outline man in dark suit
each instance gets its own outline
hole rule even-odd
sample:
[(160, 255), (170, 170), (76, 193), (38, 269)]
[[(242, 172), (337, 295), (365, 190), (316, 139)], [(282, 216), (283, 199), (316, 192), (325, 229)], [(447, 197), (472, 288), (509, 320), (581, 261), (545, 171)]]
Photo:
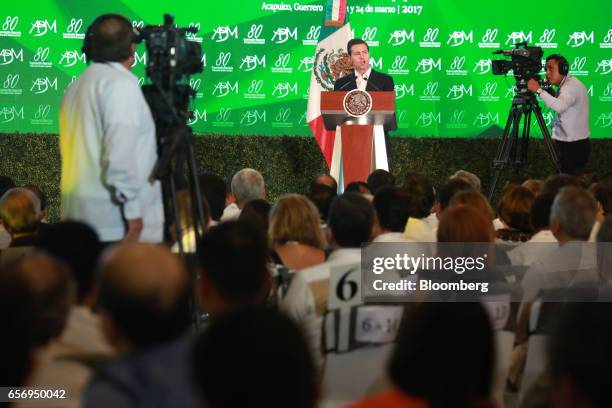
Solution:
[[(386, 74), (373, 70), (370, 64), (370, 60), (369, 47), (364, 40), (355, 38), (350, 40), (347, 44), (347, 51), (351, 59), (354, 70), (349, 74), (340, 78), (335, 82), (334, 91), (348, 91), (358, 89), (365, 91), (394, 91), (394, 82), (392, 77)], [(387, 154), (390, 155), (390, 147), (388, 131), (397, 130), (397, 126), (394, 120), (393, 125), (385, 127), (385, 139), (387, 150)]]

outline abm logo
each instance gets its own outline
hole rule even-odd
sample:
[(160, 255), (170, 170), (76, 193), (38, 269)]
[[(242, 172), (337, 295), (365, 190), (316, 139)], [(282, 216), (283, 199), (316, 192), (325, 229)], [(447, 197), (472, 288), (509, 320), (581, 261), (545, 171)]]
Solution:
[(479, 75), (487, 74), (491, 71), (492, 63), (490, 59), (482, 59), (478, 61), (477, 61), (474, 66), (473, 71)]
[(86, 55), (76, 50), (66, 50), (62, 55), (60, 59), (59, 64), (65, 67), (71, 67), (75, 65), (80, 62), (86, 64)]
[(19, 109), (14, 106), (4, 106), (0, 111), (0, 123), (9, 123), (17, 119), (24, 119), (24, 108), (22, 105)]
[(604, 59), (600, 61), (599, 61), (596, 69), (595, 72), (606, 75), (612, 72), (612, 59), (608, 60)]
[(17, 61), (23, 62), (23, 49), (21, 49), (17, 52), (14, 48), (5, 48), (0, 51), (0, 65), (8, 65), (12, 63), (16, 60)]
[(238, 82), (230, 83), (230, 81), (219, 81), (215, 86), (213, 90), (212, 95), (216, 97), (225, 97), (231, 93), (238, 94)]
[(211, 40), (215, 40), (215, 42), (224, 42), (231, 38), (238, 39), (238, 29), (237, 25), (232, 28), (229, 26), (219, 26), (215, 28)]
[(298, 86), (296, 82), (292, 84), (288, 82), (282, 82), (276, 84), (272, 93), (272, 96), (276, 96), (278, 98), (284, 98), (291, 94), (296, 95), (298, 94)]
[(194, 125), (200, 122), (207, 122), (207, 112), (205, 108), (201, 113), (197, 107), (191, 114), (187, 123), (190, 126)]
[(252, 126), (260, 122), (260, 121), (264, 123), (267, 121), (266, 114), (268, 113), (264, 110), (252, 109), (244, 112), (241, 117), (240, 121), (240, 125), (248, 127)]
[(601, 113), (597, 118), (596, 123), (595, 121), (595, 126), (599, 128), (607, 128), (612, 126), (612, 112), (608, 112), (610, 113)]
[(403, 44), (408, 41), (414, 42), (414, 30), (411, 30), (409, 34), (404, 28), (400, 30), (396, 30), (392, 32), (389, 38), (388, 43), (394, 46), (398, 46)]
[(50, 90), (58, 91), (58, 80), (56, 76), (52, 81), (47, 77), (38, 77), (32, 81), (32, 84), (29, 92), (33, 92), (35, 94), (43, 94)]
[(479, 128), (483, 128), (491, 126), (499, 123), (499, 113), (493, 114), (489, 112), (484, 112), (477, 114), (473, 122), (473, 126), (477, 126)]
[(473, 87), (474, 86), (470, 85), (466, 88), (464, 84), (460, 84), (462, 85), (454, 85), (450, 87), (446, 97), (450, 99), (451, 100), (457, 100), (461, 99), (465, 96), (472, 96), (473, 94)]
[(241, 65), (240, 63), (239, 69), (246, 71), (252, 71), (260, 67), (266, 67), (266, 56), (259, 57), (258, 55), (246, 55), (242, 60)]
[(450, 44), (452, 48), (453, 47), (459, 46), (463, 44), (464, 42), (468, 41), (469, 43), (473, 43), (473, 31), (469, 31), (467, 35), (465, 31), (456, 31), (450, 34), (446, 45)]
[(415, 92), (415, 88), (413, 83), (409, 87), (405, 84), (395, 84), (395, 91), (396, 99), (400, 99), (407, 95), (409, 95), (414, 96)]
[(521, 42), (525, 42), (526, 41), (530, 43), (533, 42), (532, 39), (533, 36), (531, 31), (527, 34), (526, 34), (522, 31), (516, 31), (509, 34), (508, 35), (505, 44), (511, 44), (513, 45)]
[(442, 69), (442, 61), (439, 57), (436, 62), (432, 57), (424, 58), (419, 61), (415, 70), (416, 72), (420, 72), (422, 74), (427, 74), (435, 69), (440, 70)]
[(589, 42), (592, 44), (594, 43), (594, 33), (592, 30), (590, 34), (584, 31), (579, 32), (575, 32), (570, 35), (567, 42), (567, 45), (570, 45), (572, 48), (579, 47)]
[(57, 33), (57, 21), (55, 20), (51, 23), (46, 19), (40, 19), (34, 21), (31, 26), (29, 33), (30, 34), (35, 37), (38, 37), (46, 35), (49, 32)]
[(434, 113), (430, 111), (431, 112), (423, 112), (417, 117), (416, 125), (422, 128), (428, 127), (434, 124), (441, 124), (441, 113), (439, 112)]
[(274, 32), (271, 41), (277, 44), (281, 44), (286, 43), (289, 39), (297, 40), (298, 34), (297, 27), (294, 27), (293, 30), (290, 30), (289, 27), (278, 27)]
[(299, 71), (304, 73), (309, 72), (311, 72), (314, 66), (314, 56), (309, 56), (311, 57), (306, 56), (308, 57), (303, 57), (300, 61), (298, 68)]

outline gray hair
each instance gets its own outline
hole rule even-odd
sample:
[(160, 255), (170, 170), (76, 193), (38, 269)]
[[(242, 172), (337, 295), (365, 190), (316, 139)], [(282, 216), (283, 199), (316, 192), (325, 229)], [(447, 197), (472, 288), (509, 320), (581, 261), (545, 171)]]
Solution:
[(471, 187), (477, 191), (481, 191), (481, 182), (478, 176), (473, 173), (469, 172), (465, 170), (459, 170), (453, 174), (449, 179), (460, 179), (466, 181)]
[(28, 189), (19, 187), (10, 189), (0, 198), (0, 218), (9, 229), (14, 232), (24, 232), (33, 230), (38, 222), (41, 211), (41, 202), (37, 195)]
[(252, 200), (259, 199), (265, 199), (266, 195), (264, 179), (258, 171), (250, 168), (245, 168), (236, 173), (233, 177), (231, 183), (231, 190), (237, 202), (237, 203), (244, 204)]
[(593, 196), (584, 189), (572, 186), (568, 186), (561, 189), (554, 199), (551, 210), (550, 221), (556, 220), (560, 225), (562, 232), (572, 239), (581, 240), (587, 240), (589, 236), (596, 218), (597, 204)]

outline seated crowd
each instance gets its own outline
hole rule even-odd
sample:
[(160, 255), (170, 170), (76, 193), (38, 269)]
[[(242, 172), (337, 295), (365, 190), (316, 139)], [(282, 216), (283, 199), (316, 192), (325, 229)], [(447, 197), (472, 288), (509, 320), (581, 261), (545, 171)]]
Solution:
[[(246, 167), (227, 180), (210, 173), (199, 176), (206, 226), (190, 226), (189, 207), (178, 212), (180, 229), (184, 252), (193, 252), (195, 245), (184, 239), (200, 227), (205, 233), (197, 257), (176, 255), (177, 247), (130, 242), (108, 245), (87, 224), (70, 220), (48, 224), (46, 196), (36, 185), (17, 186), (9, 177), (0, 177), (0, 314), (4, 329), (0, 349), (0, 386), (66, 389), (69, 397), (53, 406), (118, 407), (335, 407), (611, 407), (611, 379), (606, 373), (612, 362), (612, 303), (555, 301), (556, 311), (545, 331), (547, 343), (537, 381), (527, 380), (531, 335), (536, 332), (533, 316), (551, 316), (539, 295), (565, 280), (609, 287), (612, 282), (612, 254), (604, 243), (612, 241), (612, 176), (589, 182), (567, 175), (555, 175), (543, 180), (510, 180), (494, 206), (481, 192), (480, 178), (462, 169), (436, 188), (427, 175), (411, 171), (399, 179), (384, 170), (375, 170), (365, 182), (350, 183), (340, 195), (335, 178), (325, 174), (314, 177), (305, 194), (287, 194), (270, 203), (262, 174)], [(502, 326), (486, 302), (451, 302), (415, 301), (384, 309), (398, 318), (385, 340), (372, 340), (365, 329), (344, 341), (343, 330), (351, 329), (368, 310), (360, 296), (355, 296), (348, 309), (337, 308), (337, 299), (346, 296), (342, 282), (361, 262), (364, 243), (418, 243), (431, 246), (438, 242), (495, 243), (500, 282), (519, 288), (521, 296)], [(371, 387), (339, 392), (339, 376), (358, 383), (374, 372), (359, 372), (362, 363), (369, 347), (382, 349), (389, 344), (389, 352), (376, 354), (382, 374)], [(507, 362), (500, 363), (499, 330), (513, 333)], [(576, 242), (602, 243), (595, 251), (571, 249)], [(551, 278), (549, 272), (562, 262), (570, 274)], [(359, 283), (349, 282), (350, 296), (355, 295)], [(510, 366), (499, 379), (499, 364)], [(506, 270), (521, 272), (506, 276)], [(25, 400), (14, 406), (29, 406)], [(568, 254), (577, 259), (567, 263)]]

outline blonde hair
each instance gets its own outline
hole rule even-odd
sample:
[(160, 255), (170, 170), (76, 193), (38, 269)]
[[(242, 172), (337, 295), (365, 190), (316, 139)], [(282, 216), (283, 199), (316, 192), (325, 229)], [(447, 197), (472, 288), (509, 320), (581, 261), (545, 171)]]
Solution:
[(271, 246), (280, 245), (293, 241), (323, 249), (325, 241), (319, 223), (320, 218), (318, 210), (312, 202), (304, 196), (296, 194), (289, 194), (281, 197), (272, 208), (270, 213), (269, 236)]

